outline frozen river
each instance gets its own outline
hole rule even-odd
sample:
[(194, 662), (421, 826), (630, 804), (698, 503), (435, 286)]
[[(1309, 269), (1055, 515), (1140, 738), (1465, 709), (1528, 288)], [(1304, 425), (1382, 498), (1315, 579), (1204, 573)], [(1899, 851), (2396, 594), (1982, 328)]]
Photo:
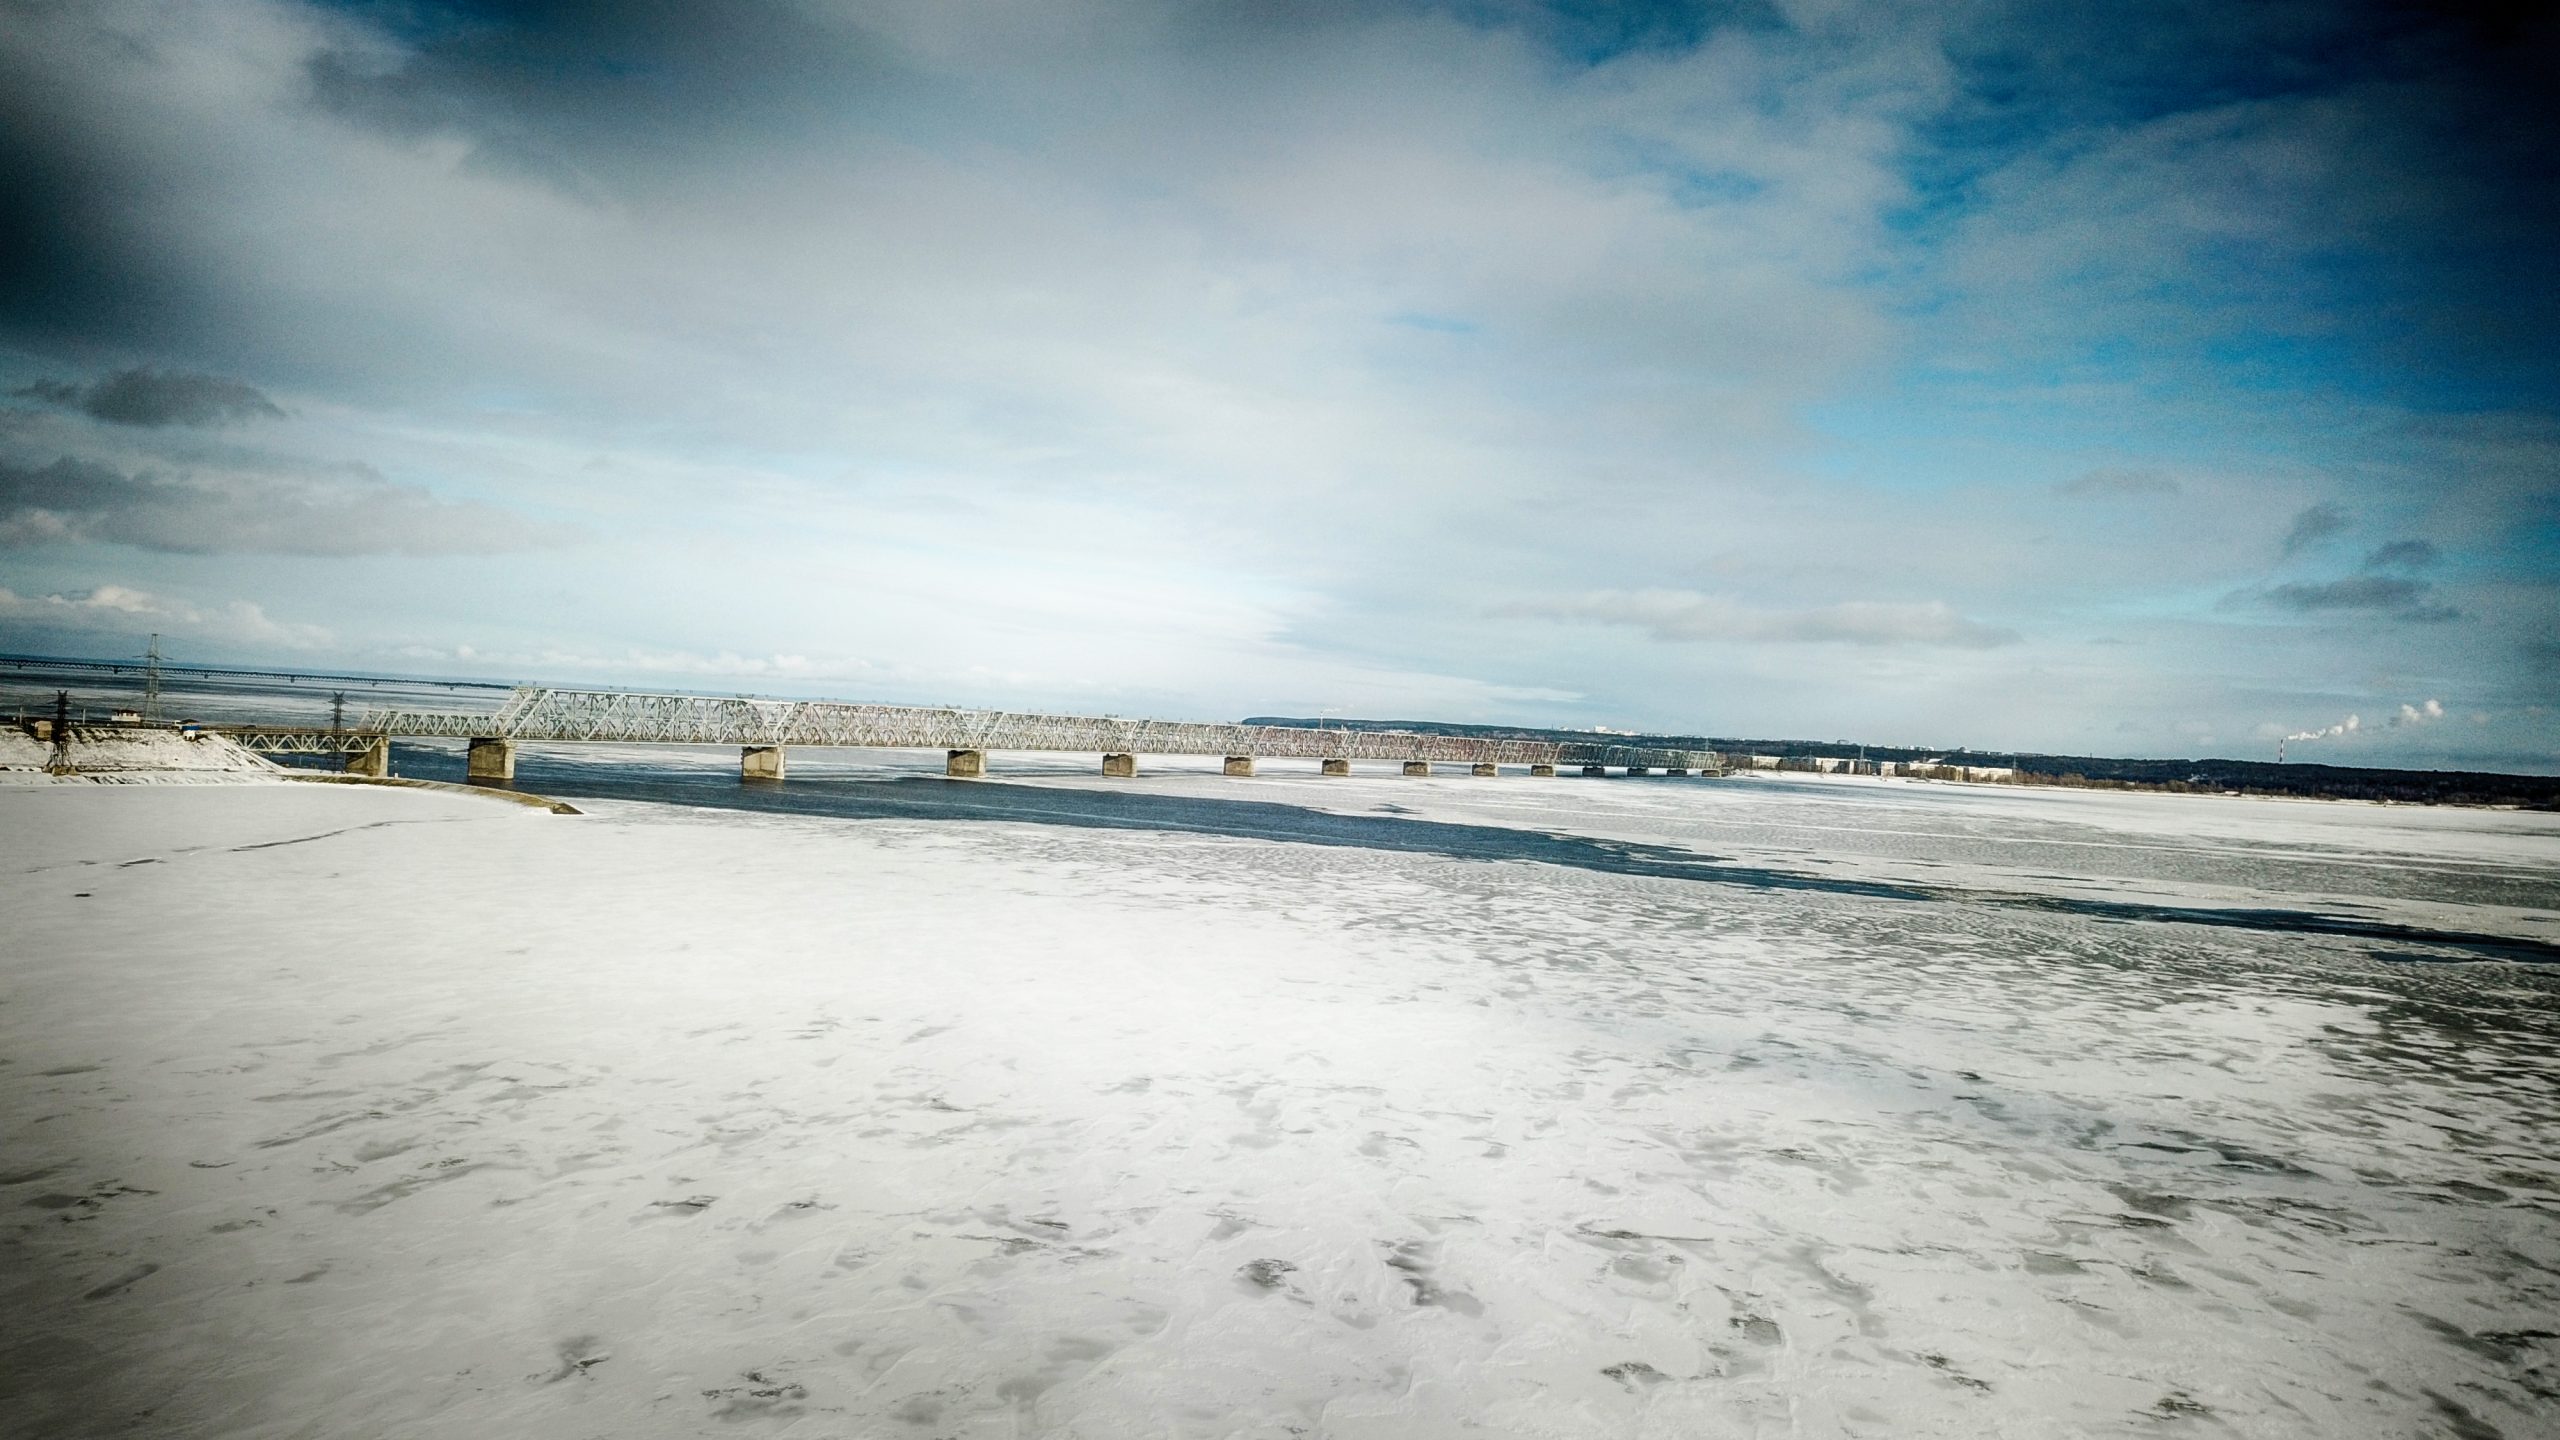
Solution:
[(1121, 783), (1032, 766), (1004, 785), (900, 778), (911, 758), (802, 759), (782, 788), (740, 788), (734, 753), (613, 763), (529, 754), (520, 779), (590, 812), (562, 817), (462, 796), (335, 786), (0, 787), (1, 1427), (31, 1435), (1567, 1436), (2560, 1435), (2560, 816), (1833, 781), (1555, 781), (1161, 774)]

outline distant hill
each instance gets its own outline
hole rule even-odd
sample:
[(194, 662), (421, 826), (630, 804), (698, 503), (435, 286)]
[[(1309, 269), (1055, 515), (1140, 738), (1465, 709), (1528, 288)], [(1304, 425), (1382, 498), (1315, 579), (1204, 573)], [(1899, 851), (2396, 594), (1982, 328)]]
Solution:
[[(2362, 799), (2435, 804), (2510, 805), (2560, 810), (2560, 778), (2483, 772), (2406, 770), (2231, 759), (2126, 759), (2003, 751), (1931, 750), (1840, 742), (1607, 732), (1598, 739), (1640, 747), (1685, 748), (1789, 757), (1860, 757), (1882, 761), (1944, 760), (1952, 765), (2017, 766), (2029, 783)], [(1278, 717), (1250, 717), (1243, 723), (1314, 728), (1394, 730), (1577, 743), (1592, 743), (1595, 732), (1532, 727), (1472, 725), (1420, 720)]]

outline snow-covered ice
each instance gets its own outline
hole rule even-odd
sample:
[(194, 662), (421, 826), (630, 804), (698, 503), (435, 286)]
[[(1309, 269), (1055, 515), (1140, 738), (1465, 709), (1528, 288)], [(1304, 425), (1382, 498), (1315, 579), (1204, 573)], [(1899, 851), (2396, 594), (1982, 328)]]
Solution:
[(2550, 815), (1908, 786), (1165, 776), (1140, 787), (1692, 849), (1765, 867), (1935, 886), (1919, 899), (1196, 833), (954, 820), (862, 820), (586, 800), (572, 817), (432, 792), (318, 785), (0, 789), (0, 1427), (19, 1435), (1594, 1436), (2555, 1435), (2560, 1418), (2560, 969), (2351, 936), (2113, 918), (1960, 892), (2358, 913), (2405, 926), (2547, 941), (2560, 900), (2560, 822)]

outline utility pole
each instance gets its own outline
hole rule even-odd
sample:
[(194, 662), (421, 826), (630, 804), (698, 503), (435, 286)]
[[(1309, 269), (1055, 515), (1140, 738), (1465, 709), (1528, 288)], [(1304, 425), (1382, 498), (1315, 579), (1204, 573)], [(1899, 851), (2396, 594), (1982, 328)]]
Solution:
[(156, 721), (161, 688), (161, 655), (158, 633), (151, 634), (147, 662), (142, 713), (145, 723)]
[(333, 692), (331, 733), (342, 733), (344, 729), (343, 721), (346, 698), (345, 691)]

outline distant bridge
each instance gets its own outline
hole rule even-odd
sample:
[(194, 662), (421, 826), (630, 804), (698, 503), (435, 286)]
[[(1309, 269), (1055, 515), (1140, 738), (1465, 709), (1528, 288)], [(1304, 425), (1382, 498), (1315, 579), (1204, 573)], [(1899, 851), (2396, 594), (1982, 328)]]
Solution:
[(980, 776), (990, 751), (1075, 752), (1100, 755), (1105, 775), (1133, 776), (1139, 754), (1220, 756), (1231, 775), (1251, 775), (1259, 759), (1315, 759), (1325, 774), (1347, 774), (1352, 760), (1399, 762), (1407, 775), (1428, 775), (1434, 763), (1466, 764), (1475, 775), (1493, 775), (1506, 764), (1549, 776), (1570, 765), (1587, 774), (1714, 771), (1722, 762), (1713, 752), (1392, 731), (1181, 722), (988, 710), (699, 696), (521, 686), (494, 712), (437, 711), (398, 706), (368, 708), (343, 729), (243, 725), (217, 727), (253, 750), (274, 754), (343, 754), (354, 772), (386, 773), (392, 739), (439, 738), (469, 741), (469, 775), (480, 780), (511, 780), (518, 743), (582, 743), (735, 745), (746, 779), (781, 779), (788, 746), (941, 750), (952, 776)]

